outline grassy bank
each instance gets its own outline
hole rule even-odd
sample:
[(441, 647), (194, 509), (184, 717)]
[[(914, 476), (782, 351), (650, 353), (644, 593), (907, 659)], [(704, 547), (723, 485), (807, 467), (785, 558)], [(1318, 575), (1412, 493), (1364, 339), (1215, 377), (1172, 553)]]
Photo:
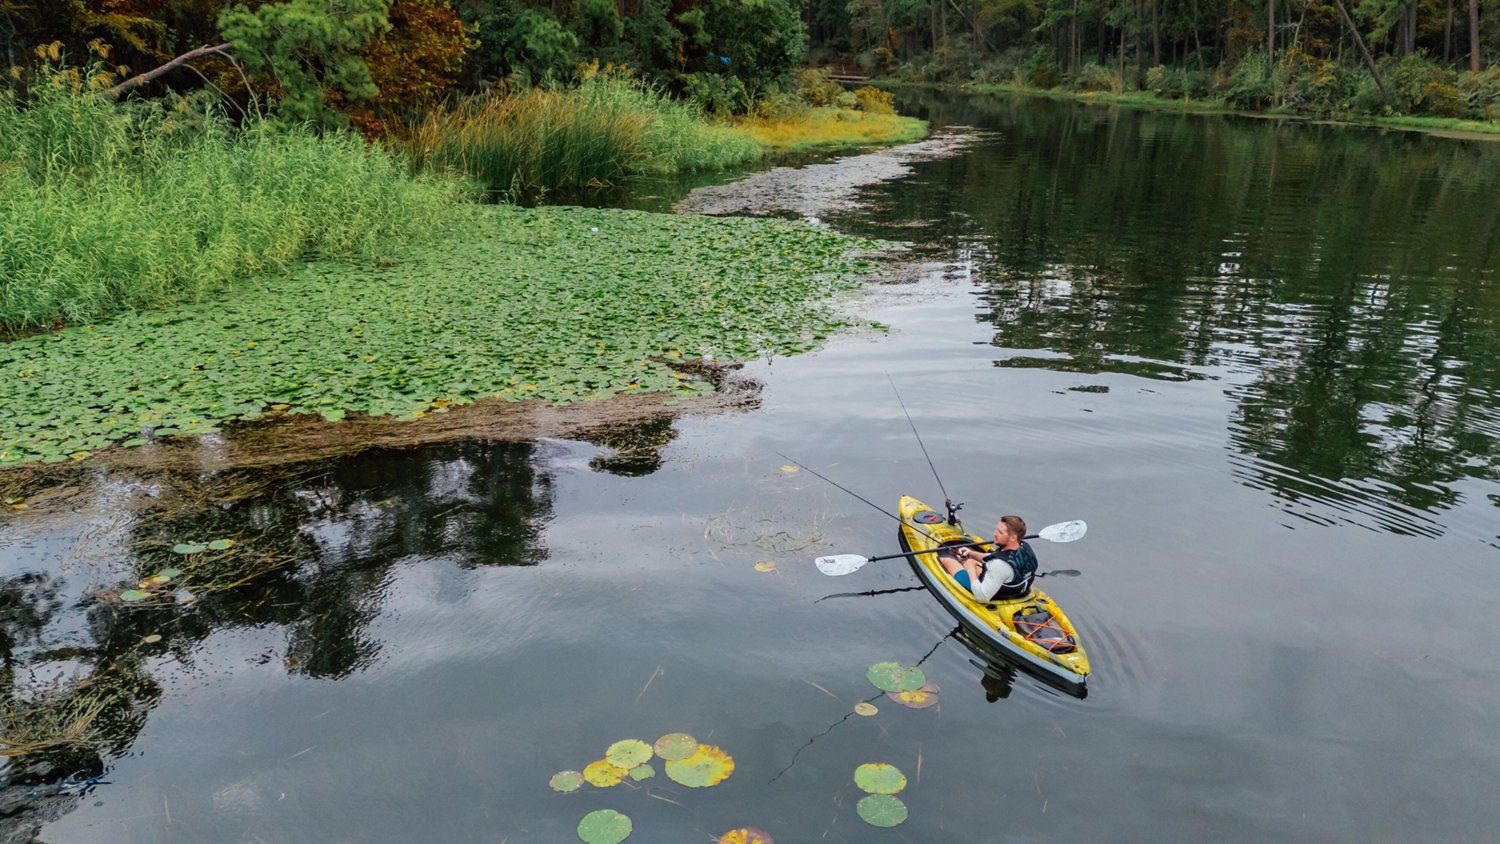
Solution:
[(284, 268), (310, 255), (377, 254), (403, 238), (440, 228), (469, 190), (459, 179), (413, 177), (401, 158), (350, 135), (317, 135), (299, 129), (258, 124), (235, 130), (219, 114), (170, 109), (158, 104), (125, 107), (90, 87), (89, 80), (65, 72), (33, 88), (25, 108), (0, 91), (0, 330), (22, 330), (98, 319), (125, 309), (193, 301), (233, 278)]
[(710, 119), (693, 103), (674, 99), (654, 88), (626, 78), (592, 74), (571, 88), (530, 88), (512, 93), (488, 93), (433, 113), (404, 140), (420, 169), (457, 171), (476, 178), (489, 189), (534, 197), (555, 189), (614, 184), (634, 175), (657, 175), (716, 169), (755, 161), (773, 153), (904, 143), (926, 135), (925, 122), (893, 114), (886, 99), (870, 109), (850, 95), (848, 105), (809, 106), (793, 97), (761, 105), (757, 115), (719, 122)]
[(928, 127), (926, 121), (889, 113), (876, 113), (840, 108), (822, 107), (786, 116), (748, 117), (735, 123), (735, 127), (773, 152), (794, 152), (906, 143), (920, 139), (927, 134)]
[(484, 94), (429, 115), (410, 135), (406, 144), (418, 166), (427, 170), (453, 170), (473, 176), (490, 189), (532, 195), (556, 188), (610, 184), (636, 174), (664, 174), (725, 167), (761, 158), (765, 148), (748, 134), (708, 122), (697, 107), (632, 80), (594, 76), (571, 88), (532, 88), (517, 92)]
[(281, 277), (246, 282), (210, 302), (121, 315), (107, 322), (0, 343), (0, 466), (63, 460), (114, 445), (140, 445), (152, 437), (202, 433), (270, 412), (319, 413), (333, 420), (351, 412), (412, 417), (486, 397), (569, 401), (630, 391), (694, 391), (708, 388), (673, 369), (672, 361), (709, 355), (721, 359), (806, 350), (845, 324), (824, 302), (869, 267), (852, 254), (873, 244), (794, 222), (596, 210), (495, 206), (475, 209), (447, 238), (407, 247), (396, 267), (373, 269), (337, 262), (313, 262)]

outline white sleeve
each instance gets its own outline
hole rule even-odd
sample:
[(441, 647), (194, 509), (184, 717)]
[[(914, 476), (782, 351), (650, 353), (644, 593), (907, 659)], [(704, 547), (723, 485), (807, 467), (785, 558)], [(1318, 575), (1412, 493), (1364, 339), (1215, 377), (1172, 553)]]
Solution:
[(1014, 575), (1014, 570), (1003, 558), (985, 562), (986, 567), (984, 576), (978, 581), (973, 584), (972, 591), (980, 601), (989, 601), (999, 590), (1003, 585), (1007, 584)]

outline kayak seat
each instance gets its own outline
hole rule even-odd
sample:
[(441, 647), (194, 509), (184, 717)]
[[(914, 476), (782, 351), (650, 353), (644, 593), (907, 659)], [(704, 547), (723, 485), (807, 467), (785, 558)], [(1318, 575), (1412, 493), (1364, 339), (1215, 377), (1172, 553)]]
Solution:
[(1062, 628), (1051, 610), (1031, 604), (1021, 608), (1013, 614), (1012, 619), (1018, 632), (1027, 640), (1045, 649), (1050, 653), (1069, 653), (1077, 648), (1076, 640)]

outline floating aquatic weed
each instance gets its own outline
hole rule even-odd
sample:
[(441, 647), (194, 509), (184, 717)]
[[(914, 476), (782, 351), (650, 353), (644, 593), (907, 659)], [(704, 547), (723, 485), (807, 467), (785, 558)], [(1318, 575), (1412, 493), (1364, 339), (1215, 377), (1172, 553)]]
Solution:
[(602, 759), (590, 763), (584, 768), (583, 775), (586, 781), (597, 787), (604, 788), (618, 784), (627, 775), (628, 771), (606, 760)]
[(150, 634), (142, 638), (142, 643), (147, 644), (154, 644), (161, 641), (163, 637), (159, 634)]
[(867, 677), (876, 688), (889, 693), (915, 691), (926, 684), (926, 678), (920, 668), (913, 666), (904, 666), (894, 662), (882, 662), (871, 666), (867, 672)]
[(654, 745), (654, 750), (657, 756), (666, 761), (675, 761), (687, 759), (695, 754), (699, 746), (698, 742), (693, 736), (683, 733), (669, 733), (659, 738)]
[(581, 772), (570, 770), (564, 770), (553, 775), (549, 781), (549, 786), (552, 790), (562, 793), (570, 793), (578, 790), (585, 780), (584, 776)]
[(614, 810), (605, 809), (591, 812), (580, 821), (577, 831), (578, 837), (586, 844), (618, 844), (630, 836), (634, 826), (628, 817)]
[(655, 769), (648, 763), (643, 763), (629, 770), (629, 775), (632, 780), (638, 782), (655, 777)]
[(651, 759), (654, 751), (651, 745), (643, 741), (635, 739), (627, 739), (611, 744), (605, 754), (605, 759), (612, 764), (627, 771), (636, 767)]
[(673, 781), (685, 786), (695, 788), (711, 787), (727, 779), (732, 773), (735, 767), (734, 759), (720, 748), (713, 745), (699, 744), (694, 754), (686, 759), (669, 761), (665, 765), (666, 774)]
[(777, 566), (774, 561), (767, 560), (758, 562), (754, 566), (756, 571), (765, 573), (774, 572)]
[(725, 833), (716, 840), (716, 844), (775, 844), (770, 835), (758, 829), (750, 828), (739, 828)]
[(180, 543), (173, 546), (171, 550), (174, 554), (187, 555), (201, 553), (208, 550), (208, 545), (199, 543)]
[(145, 591), (132, 589), (121, 592), (119, 597), (121, 601), (134, 603), (145, 600), (151, 597), (150, 593)]
[(885, 763), (865, 763), (857, 767), (854, 776), (855, 783), (862, 790), (871, 794), (896, 794), (903, 790), (907, 783), (906, 777), (895, 766)]
[(220, 539), (210, 542), (207, 546), (208, 550), (219, 551), (226, 550), (232, 547), (235, 543), (230, 539)]
[[(851, 324), (828, 301), (875, 267), (853, 253), (883, 246), (789, 221), (718, 218), (595, 209), (525, 209), (497, 206), (475, 215), (452, 238), (410, 250), (396, 267), (378, 271), (345, 264), (311, 262), (265, 284), (243, 284), (200, 304), (126, 313), (96, 324), (0, 343), (0, 405), (8, 413), (0, 442), (0, 465), (61, 461), (111, 446), (137, 446), (157, 438), (206, 433), (271, 412), (339, 419), (350, 412), (411, 418), (488, 398), (569, 402), (635, 390), (687, 395), (714, 390), (701, 371), (681, 363), (710, 349), (717, 360), (806, 352)], [(592, 225), (612, 233), (583, 251), (576, 247)], [(580, 325), (592, 334), (581, 343)]]
[(885, 828), (897, 826), (908, 818), (908, 809), (901, 800), (893, 795), (883, 794), (871, 794), (861, 799), (856, 806), (857, 814), (870, 825)]
[(878, 708), (869, 702), (861, 701), (855, 705), (853, 710), (855, 714), (866, 717), (873, 716), (879, 712)]
[(939, 688), (936, 684), (929, 682), (917, 690), (899, 692), (891, 695), (892, 699), (901, 704), (913, 709), (925, 709), (936, 705), (939, 701)]

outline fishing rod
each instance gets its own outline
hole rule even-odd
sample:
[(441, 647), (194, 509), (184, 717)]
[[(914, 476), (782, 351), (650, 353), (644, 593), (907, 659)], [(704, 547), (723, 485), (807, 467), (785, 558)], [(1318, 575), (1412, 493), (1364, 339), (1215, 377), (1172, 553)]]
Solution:
[(943, 494), (948, 515), (948, 524), (955, 527), (958, 523), (957, 518), (957, 511), (963, 508), (963, 503), (955, 504), (947, 493), (942, 481), (909, 412), (895, 384), (893, 377), (887, 372), (888, 379), (911, 428)]

